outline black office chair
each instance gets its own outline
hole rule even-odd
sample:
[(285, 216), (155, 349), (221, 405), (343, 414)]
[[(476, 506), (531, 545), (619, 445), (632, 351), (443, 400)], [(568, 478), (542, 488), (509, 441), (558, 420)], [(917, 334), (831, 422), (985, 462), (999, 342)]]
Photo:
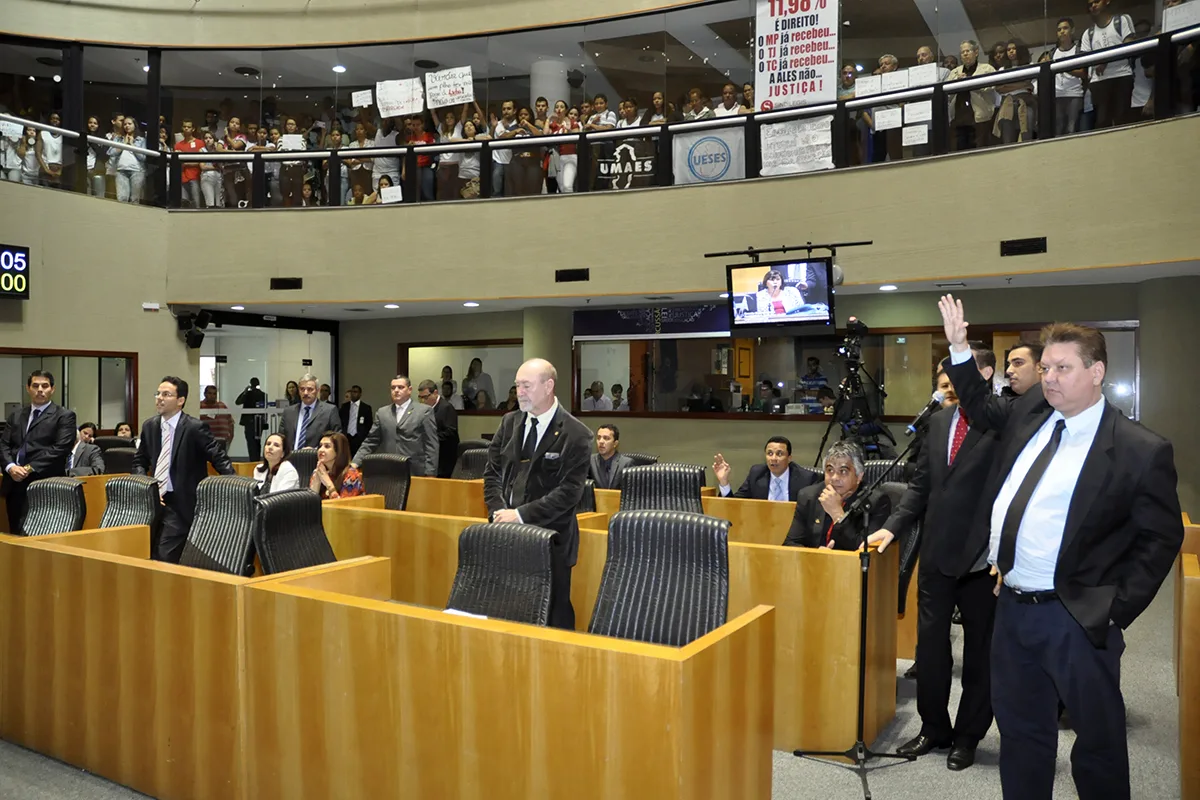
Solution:
[(688, 464), (680, 462), (657, 462), (658, 465), (663, 466), (681, 467), (690, 470), (698, 470), (700, 483), (701, 487), (706, 486), (706, 477), (707, 469), (702, 466), (692, 464)]
[(623, 455), (631, 461), (633, 466), (644, 466), (658, 463), (658, 456), (640, 453), (630, 453), (622, 452), (621, 455)]
[(264, 573), (269, 575), (334, 562), (336, 559), (323, 528), (321, 499), (317, 494), (307, 489), (296, 489), (261, 496), (254, 499), (252, 540)]
[(588, 513), (596, 511), (595, 482), (589, 478), (584, 481), (584, 489), (576, 509), (576, 513)]
[(159, 485), (156, 478), (138, 475), (123, 475), (109, 479), (105, 487), (106, 497), (105, 510), (100, 523), (100, 528), (107, 528), (134, 525), (153, 525), (160, 510)]
[(902, 480), (904, 466), (904, 462), (900, 462), (893, 468), (889, 469), (892, 462), (888, 460), (877, 459), (866, 461), (862, 482), (869, 487), (881, 478), (892, 481)]
[(179, 561), (181, 565), (247, 577), (253, 575), (253, 548), (254, 500), (259, 489), (253, 478), (223, 475), (206, 478), (199, 483), (195, 516)]
[(393, 454), (373, 454), (364, 457), (359, 465), (362, 472), (365, 493), (383, 495), (385, 499), (385, 509), (405, 511), (411, 483), (411, 463), (407, 457)]
[(52, 477), (32, 481), (27, 490), (27, 506), (21, 521), (21, 533), (26, 536), (38, 536), (77, 531), (81, 530), (86, 516), (86, 504), (83, 491), (83, 483), (79, 478), (65, 477)]
[(114, 448), (134, 448), (134, 440), (132, 439), (108, 435), (94, 437), (93, 444), (98, 446), (107, 461), (107, 451)]
[(308, 486), (312, 475), (317, 466), (317, 448), (302, 448), (292, 451), (287, 460), (296, 468), (301, 486)]
[[(131, 474), (137, 449), (130, 447), (113, 447), (103, 452), (103, 456), (105, 467), (105, 474), (112, 475), (118, 475)], [(127, 442), (129, 440), (121, 440)]]
[(465, 480), (473, 480), (482, 479), (488, 462), (488, 450), (484, 448), (467, 450), (463, 452), (451, 478)]
[(729, 572), (727, 541), (730, 521), (700, 514), (662, 511), (621, 512), (614, 516), (609, 528), (607, 556), (589, 629), (590, 633), (673, 646), (684, 646), (727, 622)]
[(468, 439), (459, 441), (456, 453), (456, 465), (460, 462), (463, 454), (466, 450), (487, 449), (490, 443), (486, 440), (482, 439)]
[[(908, 587), (915, 570), (919, 553), (922, 529), (919, 518), (903, 529), (891, 531), (896, 536), (891, 546), (897, 548), (899, 555), (899, 586), (898, 613), (905, 613)], [(888, 497), (893, 510), (899, 508), (900, 501), (907, 488), (907, 484), (889, 481), (882, 484), (880, 488)], [(963, 524), (969, 524), (968, 520)]]
[(644, 510), (677, 511), (702, 514), (701, 492), (704, 468), (691, 465), (665, 464), (655, 464), (646, 466), (628, 467), (622, 472), (622, 488), (620, 502), (620, 511), (640, 511)]
[(459, 539), (459, 562), (447, 608), (495, 618), (544, 626), (548, 623), (552, 582), (551, 548), (557, 533), (540, 527), (515, 523), (483, 523), (465, 527)]

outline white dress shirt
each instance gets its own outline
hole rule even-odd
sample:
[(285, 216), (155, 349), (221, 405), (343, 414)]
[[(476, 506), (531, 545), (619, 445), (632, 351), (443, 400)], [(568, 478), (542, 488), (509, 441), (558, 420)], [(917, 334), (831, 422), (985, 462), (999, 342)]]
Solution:
[[(174, 438), (178, 423), (181, 417), (181, 413), (176, 413), (169, 418), (160, 417), (160, 421), (162, 434), (162, 442), (170, 441), (172, 450), (170, 456), (172, 464), (176, 455), (174, 448)], [(160, 494), (164, 495), (173, 491), (173, 487), (170, 475), (170, 470), (168, 469), (167, 474), (160, 489)], [(157, 470), (157, 458), (153, 469)]]
[(395, 415), (397, 424), (399, 424), (410, 405), (412, 401), (410, 396), (409, 400), (399, 405), (393, 404), (393, 408)]
[[(300, 483), (298, 473), (294, 466), (290, 462), (285, 460), (280, 463), (268, 489), (267, 494), (300, 488)], [(268, 473), (261, 465), (256, 466), (252, 476), (261, 488), (264, 484)]]
[(602, 395), (597, 401), (590, 393), (584, 398), (581, 408), (585, 411), (613, 411), (611, 399), (606, 395)]
[[(525, 439), (528, 437), (532, 419), (537, 419), (537, 425), (536, 438), (534, 448), (538, 447), (558, 409), (558, 403), (556, 398), (551, 407), (545, 412), (535, 417), (527, 413), (522, 427), (521, 440), (521, 447), (523, 448)], [(519, 523), (525, 524), (518, 510), (517, 517)]]

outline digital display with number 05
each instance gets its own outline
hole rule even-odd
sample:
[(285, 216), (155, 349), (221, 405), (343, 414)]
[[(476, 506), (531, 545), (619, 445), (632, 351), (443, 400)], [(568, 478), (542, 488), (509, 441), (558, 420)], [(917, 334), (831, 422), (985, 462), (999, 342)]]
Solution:
[(8, 298), (29, 299), (30, 268), (28, 248), (11, 245), (0, 245), (0, 299)]

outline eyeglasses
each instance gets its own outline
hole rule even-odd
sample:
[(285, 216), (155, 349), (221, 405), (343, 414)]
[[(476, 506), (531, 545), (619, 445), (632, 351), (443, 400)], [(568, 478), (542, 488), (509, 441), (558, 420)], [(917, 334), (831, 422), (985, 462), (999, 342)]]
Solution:
[(174, 393), (166, 392), (156, 392), (154, 395), (155, 398), (169, 399), (178, 396)]

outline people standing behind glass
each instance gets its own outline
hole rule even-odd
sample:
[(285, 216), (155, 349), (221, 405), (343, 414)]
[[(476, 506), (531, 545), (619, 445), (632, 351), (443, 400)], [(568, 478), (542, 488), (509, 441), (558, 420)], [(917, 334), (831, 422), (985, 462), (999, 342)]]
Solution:
[[(227, 208), (244, 208), (248, 206), (250, 179), (249, 162), (239, 161), (224, 161), (223, 166), (224, 199)], [(249, 144), (241, 130), (241, 120), (237, 117), (231, 117), (226, 124), (225, 136), (220, 139), (223, 152), (245, 152)]]
[[(42, 185), (51, 186), (59, 186), (62, 179), (63, 155), (63, 138), (61, 134), (44, 130), (40, 132), (37, 153), (39, 164), (40, 181)], [(48, 121), (51, 126), (61, 127), (61, 116), (56, 112), (52, 112), (49, 116)]]
[(349, 442), (343, 433), (327, 432), (321, 436), (317, 451), (317, 467), (312, 474), (309, 481), (309, 489), (318, 493), (322, 500), (361, 496), (364, 492), (361, 472), (350, 464)]
[[(279, 180), (281, 166), (279, 161), (273, 160), (264, 160), (263, 166), (268, 204), (274, 207), (278, 207), (282, 205)], [(275, 151), (280, 138), (277, 130), (273, 131), (264, 126), (256, 130), (248, 150), (252, 152), (271, 152)]]
[[(481, 158), (480, 151), (467, 151), (459, 154), (459, 160), (457, 166), (457, 196), (466, 199), (478, 198), (480, 191), (480, 172)], [(463, 123), (461, 141), (470, 141), (489, 138), (473, 120), (467, 120)]]
[(360, 205), (375, 204), (379, 204), (383, 203), (383, 190), (394, 185), (389, 175), (384, 174), (380, 176), (376, 189), (361, 201)]
[(745, 82), (742, 86), (742, 94), (743, 100), (742, 102), (741, 113), (746, 114), (753, 113), (757, 110), (755, 107), (755, 92), (753, 82)]
[[(428, 151), (419, 151), (417, 157), (419, 195), (421, 201), (431, 201), (435, 199), (435, 178), (434, 155)], [(409, 119), (410, 126), (407, 137), (407, 143), (414, 145), (425, 145), (434, 144), (438, 141), (431, 133), (425, 130), (425, 122), (423, 114), (414, 114)]]
[[(215, 162), (200, 162), (200, 188), (205, 208), (212, 208), (223, 207), (223, 183), (221, 166)], [(202, 152), (220, 152), (220, 146), (211, 131), (205, 131), (203, 135), (203, 145)]]
[(40, 170), (37, 151), (40, 146), (36, 128), (26, 127), (23, 135), (14, 149), (19, 166), (17, 170), (20, 182), (26, 185), (37, 185)]
[[(1060, 136), (1075, 133), (1083, 110), (1083, 81), (1087, 76), (1087, 67), (1076, 70), (1059, 72), (1055, 77), (1055, 135)], [(1057, 43), (1050, 60), (1055, 61), (1079, 55), (1079, 43), (1074, 40), (1074, 21), (1068, 17), (1063, 17), (1056, 23)]]
[[(87, 179), (87, 191), (90, 196), (105, 197), (105, 170), (107, 158), (107, 146), (89, 141), (86, 145), (87, 149), (86, 159)], [(89, 136), (99, 136), (100, 123), (97, 116), (89, 116), (86, 123)]]
[(684, 116), (684, 120), (687, 121), (710, 119), (715, 117), (715, 113), (711, 107), (709, 99), (700, 88), (692, 88), (688, 94), (689, 102), (685, 109)]
[(581, 411), (613, 411), (613, 403), (611, 399), (604, 394), (604, 386), (602, 381), (597, 380), (592, 382), (582, 401), (581, 406)]
[[(459, 169), (462, 153), (457, 151), (443, 153), (439, 156), (436, 168), (437, 198), (441, 200), (459, 199), (462, 183), (459, 178)], [(463, 140), (463, 126), (460, 119), (465, 119), (468, 109), (467, 103), (463, 105), (459, 114), (453, 107), (446, 108), (439, 117), (438, 109), (429, 109), (434, 124), (438, 143), (446, 144)]]
[[(557, 155), (557, 184), (560, 193), (574, 193), (578, 162), (577, 145), (563, 143), (555, 148)], [(565, 101), (559, 99), (554, 105), (553, 112), (547, 123), (547, 132), (552, 135), (562, 135), (578, 133), (580, 126), (577, 116), (573, 117)]]
[(735, 116), (742, 113), (742, 109), (737, 100), (737, 88), (731, 83), (726, 83), (722, 88), (721, 96), (723, 101), (714, 109), (714, 116), (719, 117)]
[[(332, 183), (330, 177), (330, 162), (327, 158), (322, 164), (322, 173), (324, 177), (325, 197), (328, 205), (343, 204), (349, 195), (349, 169), (345, 160), (340, 160), (340, 187), (341, 197), (334, 199), (332, 192)], [(345, 150), (345, 144), (341, 130), (334, 130), (328, 140), (327, 149), (332, 152)]]
[[(492, 377), (484, 371), (481, 359), (473, 358), (469, 365), (467, 374), (462, 383), (462, 392), (465, 397), (475, 402), (477, 407), (490, 408), (495, 401), (495, 392)], [(480, 390), (486, 394), (486, 402), (479, 407), (476, 399)]]
[(272, 433), (266, 437), (262, 450), (262, 461), (254, 468), (253, 477), (260, 487), (259, 495), (263, 495), (301, 488), (297, 470), (287, 459), (291, 451), (285, 436), (280, 433)]
[[(110, 147), (109, 152), (110, 162), (115, 162), (116, 189), (118, 202), (139, 203), (142, 197), (144, 181), (144, 160), (146, 155), (117, 147)], [(136, 120), (132, 117), (125, 117), (123, 123), (123, 135), (115, 141), (144, 149), (146, 144), (144, 137), (138, 134)]]
[[(900, 109), (900, 105), (882, 105), (863, 110), (861, 115), (870, 127), (871, 133), (871, 159), (873, 163), (899, 160), (902, 156), (902, 132), (900, 128), (893, 128), (881, 131), (877, 129), (874, 119), (875, 112)], [(899, 67), (898, 58), (892, 54), (885, 54), (878, 59), (879, 68), (875, 73), (881, 75), (897, 71)]]
[[(291, 207), (300, 205), (301, 195), (307, 162), (300, 160), (282, 161), (279, 180), (283, 207)], [(284, 134), (276, 149), (280, 151), (307, 151), (307, 144), (294, 117), (286, 117), (284, 124)]]
[[(989, 144), (993, 118), (998, 95), (991, 86), (964, 92), (956, 92), (952, 96), (951, 127), (954, 135), (950, 143), (954, 152), (985, 147)], [(947, 79), (951, 82), (967, 78), (991, 74), (996, 71), (991, 65), (979, 63), (979, 44), (973, 40), (966, 40), (959, 46), (963, 64), (951, 71)]]
[(619, 103), (619, 110), (620, 116), (616, 125), (617, 128), (627, 128), (642, 126), (642, 116), (639, 112), (638, 103), (636, 99), (632, 98), (627, 98)]
[[(999, 138), (1003, 144), (1009, 144), (1019, 141), (1031, 141), (1034, 137), (1036, 113), (1035, 89), (1031, 80), (1020, 80), (995, 87), (1001, 98), (1001, 104), (995, 118), (992, 135)], [(1030, 64), (1030, 54), (1028, 48), (1023, 42), (1012, 40), (1006, 43), (1006, 62), (1000, 71), (1014, 70)]]
[[(1133, 84), (1133, 72), (1128, 59), (1119, 59), (1108, 63), (1096, 64), (1090, 68), (1089, 87), (1096, 113), (1096, 129), (1102, 129), (1122, 124), (1128, 121), (1130, 114)], [(1135, 28), (1132, 18), (1126, 14), (1114, 14), (1110, 0), (1089, 0), (1088, 7), (1093, 23), (1081, 37), (1080, 52), (1086, 53), (1120, 45), (1135, 36)]]
[[(542, 147), (515, 148), (511, 150), (512, 159), (508, 168), (506, 179), (506, 196), (530, 196), (540, 194), (544, 177), (542, 173)], [(517, 139), (541, 135), (534, 122), (532, 110), (526, 106), (521, 106), (517, 113)]]
[[(1126, 120), (1130, 123), (1145, 119), (1153, 118), (1154, 113), (1153, 94), (1153, 67), (1147, 73), (1145, 56), (1132, 58), (1133, 80), (1130, 114)], [(1144, 40), (1150, 36), (1152, 25), (1149, 20), (1140, 19), (1135, 22), (1135, 35), (1125, 41)]]
[(464, 410), (464, 406), (463, 397), (455, 392), (453, 382), (446, 381), (441, 384), (441, 394), (450, 404), (455, 410), (460, 411)]
[(613, 384), (610, 389), (611, 396), (612, 410), (618, 412), (630, 410), (627, 399), (623, 396), (624, 390), (622, 384)]
[[(201, 187), (201, 168), (198, 162), (186, 161), (180, 163), (181, 185), (181, 199), (193, 208), (200, 208), (202, 192)], [(194, 122), (190, 119), (184, 119), (181, 124), (182, 139), (173, 145), (173, 150), (184, 153), (190, 154), (203, 150), (205, 146), (203, 141), (195, 137)]]
[[(497, 148), (492, 151), (492, 195), (496, 197), (505, 196), (508, 191), (508, 179), (513, 153), (511, 148)], [(524, 134), (518, 123), (515, 102), (511, 100), (505, 100), (501, 105), (501, 116), (489, 133), (490, 137), (497, 140), (507, 140)]]
[(285, 405), (299, 405), (301, 401), (298, 383), (293, 380), (289, 380), (286, 385), (285, 390)]
[[(849, 110), (848, 113), (851, 124), (845, 127), (846, 145), (850, 166), (861, 165), (865, 160), (865, 141), (870, 132), (866, 119), (855, 110)], [(842, 102), (854, 99), (856, 95), (856, 67), (852, 64), (844, 64), (840, 71), (837, 92), (837, 101)]]
[(516, 386), (515, 385), (510, 388), (507, 399), (500, 402), (497, 406), (497, 410), (506, 412), (518, 410), (519, 407)]
[[(441, 371), (440, 381), (442, 386), (442, 394), (447, 397), (457, 393), (457, 383), (453, 378), (453, 368), (449, 365), (444, 365)], [(450, 391), (448, 395), (445, 391), (445, 385), (450, 383)]]
[[(351, 187), (358, 186), (362, 189), (363, 196), (369, 193), (372, 185), (373, 159), (367, 158), (355, 158), (347, 154), (344, 163), (348, 166), (350, 173), (350, 184), (346, 188), (348, 196), (352, 195)], [(353, 137), (345, 146), (346, 149), (357, 149), (368, 148), (373, 146), (367, 135), (365, 123), (361, 122), (355, 123)]]
[[(365, 128), (367, 135), (373, 138), (373, 147), (381, 148), (386, 147), (398, 147), (398, 135), (393, 118), (385, 118), (379, 121), (378, 127), (364, 118), (360, 120)], [(381, 176), (386, 175), (392, 180), (393, 184), (400, 179), (400, 156), (382, 156), (371, 159), (372, 174), (369, 186), (377, 186)], [(366, 112), (364, 108), (360, 113), (364, 116)]]
[(656, 90), (652, 95), (651, 107), (647, 121), (648, 125), (662, 125), (682, 121), (682, 116), (676, 110), (673, 104), (666, 103), (664, 93)]

